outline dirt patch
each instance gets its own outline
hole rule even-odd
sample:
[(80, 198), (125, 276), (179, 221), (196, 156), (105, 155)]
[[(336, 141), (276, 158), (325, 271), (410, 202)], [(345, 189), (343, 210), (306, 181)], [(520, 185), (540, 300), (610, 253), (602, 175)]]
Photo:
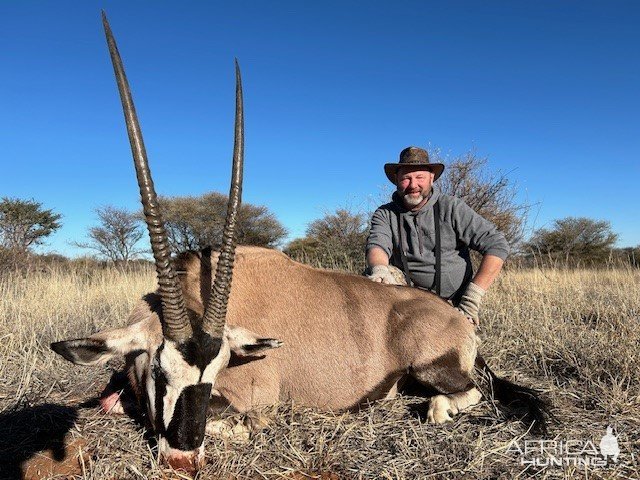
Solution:
[(85, 466), (90, 460), (91, 455), (86, 448), (87, 442), (83, 439), (76, 439), (64, 445), (64, 453), (60, 459), (58, 453), (51, 450), (38, 453), (26, 461), (22, 465), (22, 480), (36, 480), (56, 476), (68, 477), (82, 474)]

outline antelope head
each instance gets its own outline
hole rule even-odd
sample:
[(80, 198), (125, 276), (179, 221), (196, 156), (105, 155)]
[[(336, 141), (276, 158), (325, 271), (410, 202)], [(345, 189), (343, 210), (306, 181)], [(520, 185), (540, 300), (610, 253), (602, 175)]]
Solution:
[(198, 469), (204, 461), (204, 440), (207, 409), (212, 389), (219, 372), (228, 365), (231, 349), (250, 346), (253, 352), (278, 347), (281, 343), (272, 339), (261, 339), (244, 330), (226, 326), (226, 314), (231, 285), (235, 250), (235, 228), (241, 196), (243, 165), (243, 107), (240, 71), (236, 60), (236, 110), (232, 176), (227, 214), (216, 272), (208, 302), (201, 317), (186, 308), (180, 281), (173, 267), (168, 240), (152, 179), (140, 127), (123, 65), (111, 30), (103, 11), (103, 24), (122, 104), (138, 182), (144, 214), (149, 233), (158, 279), (158, 294), (161, 300), (161, 310), (158, 314), (161, 324), (162, 338), (153, 339), (148, 324), (133, 325), (125, 328), (106, 331), (87, 338), (52, 343), (52, 349), (73, 363), (87, 365), (102, 363), (116, 354), (125, 354), (141, 351), (144, 358), (142, 370), (136, 373), (140, 387), (144, 390), (148, 417), (159, 439), (159, 458), (173, 467), (191, 471)]

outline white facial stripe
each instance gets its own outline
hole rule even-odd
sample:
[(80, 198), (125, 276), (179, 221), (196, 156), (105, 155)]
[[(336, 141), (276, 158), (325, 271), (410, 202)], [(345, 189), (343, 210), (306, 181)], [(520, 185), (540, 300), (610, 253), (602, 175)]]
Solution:
[(192, 366), (186, 363), (183, 358), (181, 353), (176, 349), (174, 342), (165, 340), (164, 348), (160, 355), (160, 365), (167, 379), (166, 392), (163, 401), (163, 423), (166, 430), (172, 419), (176, 403), (182, 391), (185, 387), (199, 383), (200, 377), (200, 371), (197, 366)]
[(155, 430), (156, 426), (155, 422), (156, 414), (156, 405), (155, 401), (156, 395), (155, 382), (150, 374), (147, 378), (147, 387), (146, 385), (147, 397), (146, 399), (147, 403), (147, 407), (149, 412), (152, 425)]
[[(178, 454), (183, 453), (181, 450), (175, 449), (170, 446), (167, 441), (165, 437), (159, 437), (158, 442), (159, 449), (159, 453), (168, 456), (172, 454)], [(204, 444), (197, 449), (198, 454), (204, 454)]]
[(165, 429), (168, 429), (170, 422), (171, 422), (176, 403), (182, 388), (178, 389), (171, 388), (168, 384), (167, 389), (164, 397), (163, 398), (163, 424)]
[(227, 367), (230, 357), (230, 350), (229, 343), (226, 338), (223, 337), (219, 353), (205, 369), (203, 373), (201, 383), (211, 383), (213, 386), (219, 373), (222, 369)]

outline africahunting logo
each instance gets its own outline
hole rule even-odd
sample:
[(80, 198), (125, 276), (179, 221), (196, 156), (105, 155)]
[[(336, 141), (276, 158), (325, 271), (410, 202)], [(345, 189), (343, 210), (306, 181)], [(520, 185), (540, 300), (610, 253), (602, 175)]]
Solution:
[(553, 466), (577, 466), (606, 467), (610, 461), (617, 463), (620, 452), (617, 439), (611, 426), (608, 426), (605, 434), (600, 441), (598, 447), (590, 440), (526, 440), (522, 441), (514, 440), (508, 445), (507, 452), (519, 457), (521, 465), (526, 466), (546, 467)]

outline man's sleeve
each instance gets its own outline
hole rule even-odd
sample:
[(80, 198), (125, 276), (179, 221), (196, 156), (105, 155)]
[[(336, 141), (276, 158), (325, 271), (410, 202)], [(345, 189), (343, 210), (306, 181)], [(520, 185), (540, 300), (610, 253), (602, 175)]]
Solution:
[(453, 226), (460, 240), (483, 255), (490, 254), (505, 260), (509, 253), (509, 245), (503, 233), (499, 231), (495, 225), (478, 214), (461, 199), (456, 198), (453, 207), (452, 216)]
[(379, 207), (374, 213), (371, 220), (371, 225), (366, 245), (366, 251), (373, 247), (379, 247), (384, 250), (388, 257), (391, 258), (392, 251), (393, 247), (392, 242), (392, 233), (390, 221), (390, 212), (387, 210)]

